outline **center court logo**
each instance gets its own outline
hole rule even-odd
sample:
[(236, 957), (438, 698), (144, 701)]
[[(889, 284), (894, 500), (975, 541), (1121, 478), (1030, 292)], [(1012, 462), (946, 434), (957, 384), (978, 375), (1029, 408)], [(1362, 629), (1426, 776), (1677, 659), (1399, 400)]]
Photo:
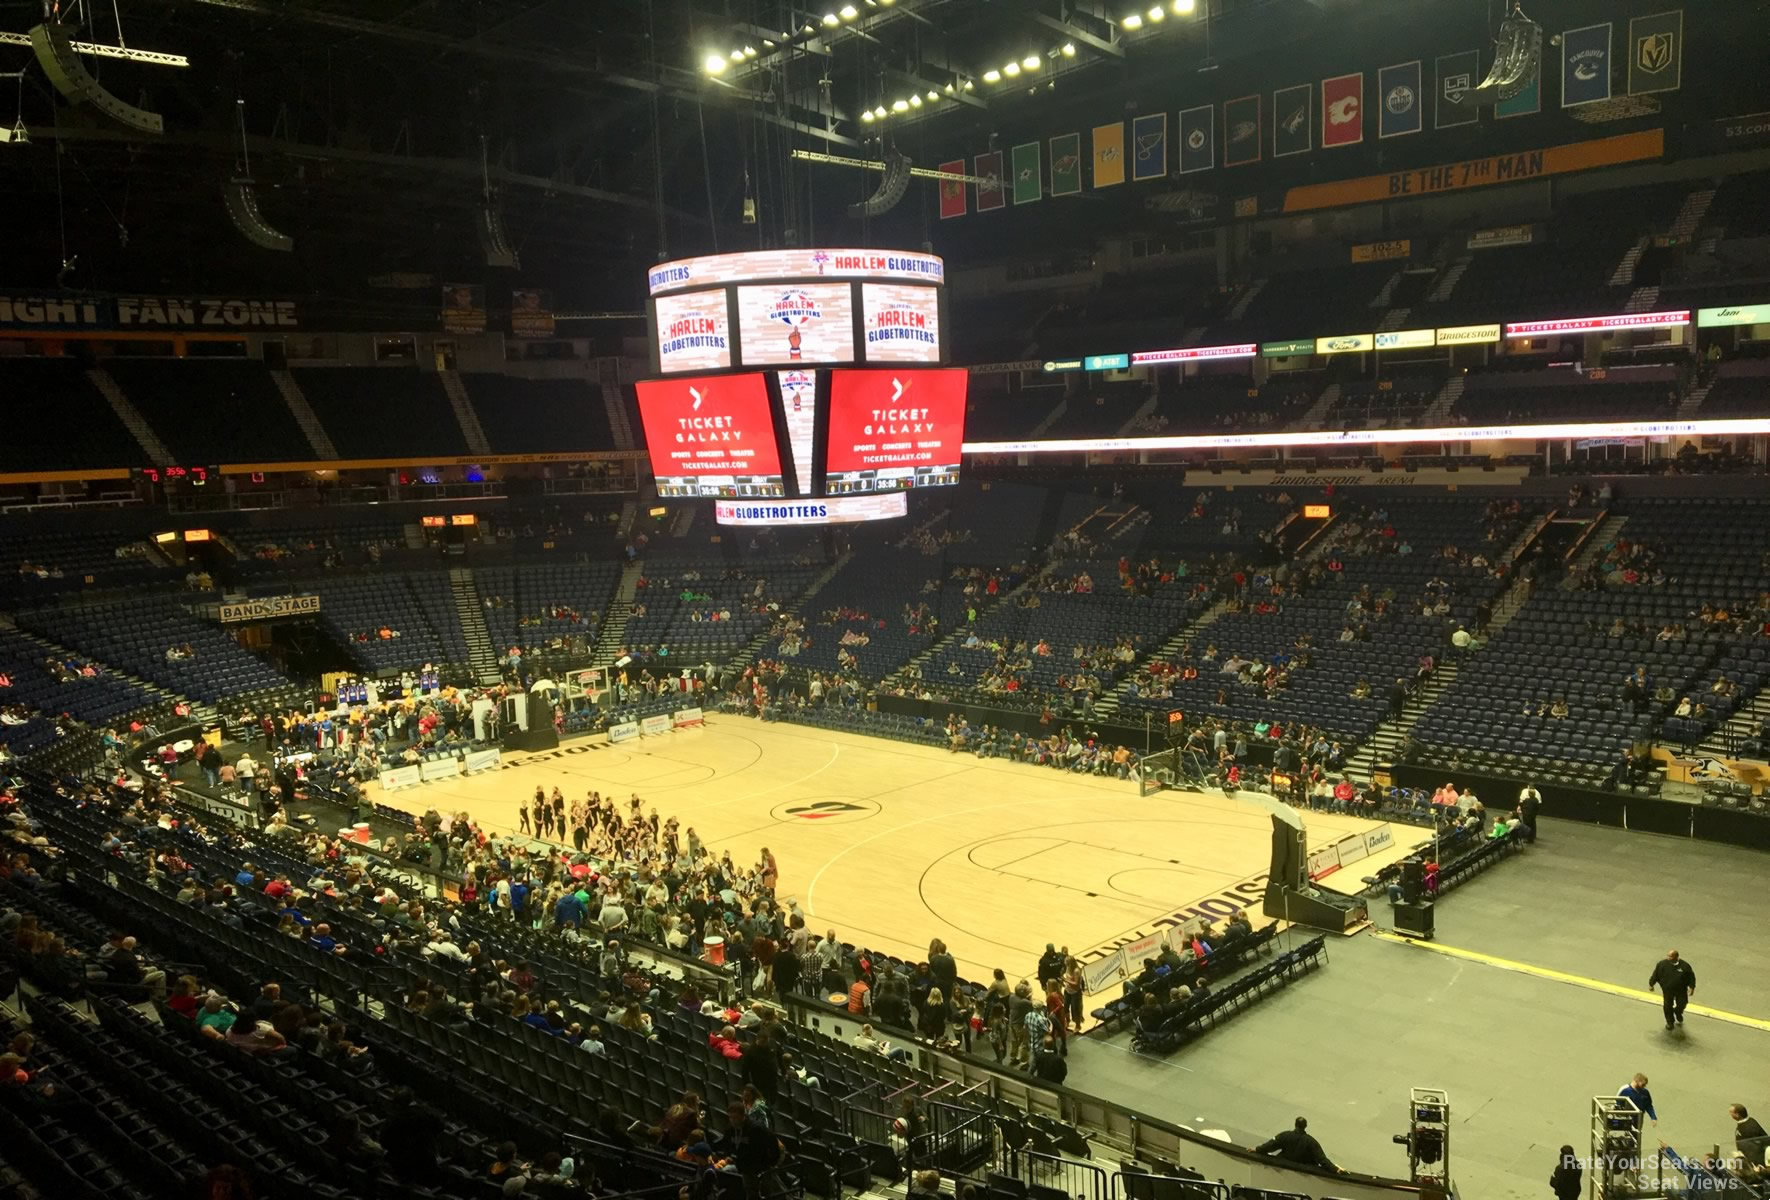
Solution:
[(814, 801), (791, 801), (775, 807), (771, 812), (771, 818), (781, 823), (812, 822), (823, 824), (850, 823), (867, 819), (880, 812), (880, 806), (873, 801), (856, 798), (837, 798)]

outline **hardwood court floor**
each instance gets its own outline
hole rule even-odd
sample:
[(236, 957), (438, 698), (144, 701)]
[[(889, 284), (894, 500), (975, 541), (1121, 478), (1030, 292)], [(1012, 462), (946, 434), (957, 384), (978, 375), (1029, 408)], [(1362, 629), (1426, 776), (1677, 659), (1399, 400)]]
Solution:
[[(570, 800), (595, 789), (623, 800), (632, 793), (747, 866), (768, 846), (781, 866), (780, 896), (795, 898), (816, 930), (834, 928), (843, 939), (906, 957), (922, 958), (932, 937), (943, 938), (967, 978), (985, 979), (998, 964), (1015, 977), (1030, 973), (1048, 941), (1077, 954), (1156, 930), (1159, 919), (1245, 883), (1254, 907), (1270, 855), (1270, 816), (1255, 804), (1217, 794), (1173, 791), (1143, 798), (1131, 782), (1084, 776), (854, 734), (711, 715), (706, 726), (611, 746), (602, 738), (566, 744), (562, 751), (509, 756), (507, 769), (437, 782), (377, 797), (412, 812), (468, 810), (485, 828), (514, 830), (518, 803), (539, 787), (560, 787)], [(1306, 814), (1311, 848), (1378, 824), (1354, 817)], [(1400, 846), (1372, 863), (1400, 857)]]

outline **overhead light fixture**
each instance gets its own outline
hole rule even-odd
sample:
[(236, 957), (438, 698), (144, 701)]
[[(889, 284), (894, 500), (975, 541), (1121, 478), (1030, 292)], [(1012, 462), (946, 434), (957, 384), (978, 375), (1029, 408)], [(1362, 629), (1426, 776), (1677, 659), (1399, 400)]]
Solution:
[(956, 91), (953, 83), (950, 82), (945, 85), (944, 91), (949, 95), (951, 95)]
[(833, 27), (839, 24), (839, 19), (834, 12), (828, 12), (823, 15), (822, 20), (823, 25), (827, 27)]
[(1153, 23), (1157, 23), (1161, 21), (1165, 18), (1166, 12), (1159, 4), (1148, 10), (1147, 15), (1148, 20)]
[(864, 123), (872, 123), (875, 119), (874, 113), (870, 110), (862, 110), (860, 114), (860, 120)]
[(1196, 5), (1196, 0), (1172, 0), (1171, 7), (1175, 15), (1187, 15), (1194, 12)]
[(776, 47), (777, 43), (771, 39), (763, 39), (763, 47), (766, 49), (772, 49)]
[(742, 51), (744, 57), (752, 59), (758, 56), (758, 51), (754, 46), (746, 45)]
[(1120, 24), (1123, 29), (1130, 31), (1134, 31), (1141, 28), (1142, 22), (1142, 17), (1138, 14), (1132, 13), (1127, 15), (1121, 20)]
[(937, 101), (941, 98), (939, 92), (931, 88), (926, 94), (926, 98), (930, 101)]
[(704, 61), (704, 67), (707, 73), (715, 75), (722, 73), (726, 68), (726, 59), (720, 54), (709, 54)]
[(1017, 62), (1011, 61), (1003, 67), (1003, 74), (1011, 78), (1016, 77), (1021, 73), (1021, 65)]
[(735, 63), (741, 63), (744, 59), (744, 52), (740, 49), (734, 49), (729, 56), (730, 60)]
[(875, 117), (882, 119), (886, 117), (887, 113), (885, 106), (881, 104), (872, 110)]
[(983, 76), (984, 82), (992, 84), (999, 82), (1002, 77), (1001, 72), (995, 69), (990, 69), (985, 72)]
[(1038, 70), (1042, 65), (1042, 60), (1040, 56), (1036, 54), (1030, 54), (1023, 59), (1021, 65), (1028, 70)]
[(809, 22), (801, 27), (800, 33), (808, 35), (811, 34), (815, 31), (815, 27)]
[(968, 79), (963, 83), (963, 90), (967, 92), (974, 90), (974, 82)]
[(899, 113), (906, 112), (909, 108), (909, 104), (906, 100), (899, 98), (892, 103), (892, 111)]
[(855, 20), (859, 14), (854, 5), (849, 4), (842, 7), (839, 12), (842, 19), (850, 21)]
[(909, 98), (909, 104), (914, 108), (919, 108), (923, 105), (922, 97), (918, 94), (912, 94)]
[(1062, 56), (1068, 58), (1073, 58), (1076, 53), (1076, 48), (1073, 42), (1067, 42), (1059, 49)]

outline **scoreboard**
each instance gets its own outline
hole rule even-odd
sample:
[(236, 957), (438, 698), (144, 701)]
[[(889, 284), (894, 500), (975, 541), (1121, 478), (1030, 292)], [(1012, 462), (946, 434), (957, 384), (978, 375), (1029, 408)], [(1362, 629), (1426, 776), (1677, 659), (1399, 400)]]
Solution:
[(968, 374), (940, 366), (946, 361), (944, 263), (936, 256), (912, 252), (832, 249), (763, 251), (692, 258), (661, 264), (648, 274), (649, 316), (655, 377), (637, 385), (641, 422), (661, 498), (716, 498), (715, 520), (731, 524), (816, 524), (888, 518), (905, 514), (904, 491), (958, 483)]

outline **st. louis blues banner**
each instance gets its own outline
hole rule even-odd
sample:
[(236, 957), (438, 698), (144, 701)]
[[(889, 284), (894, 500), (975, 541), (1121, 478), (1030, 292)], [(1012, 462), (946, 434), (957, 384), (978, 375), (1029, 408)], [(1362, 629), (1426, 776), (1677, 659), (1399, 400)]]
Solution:
[(1479, 115), (1476, 104), (1460, 102), (1479, 82), (1479, 51), (1473, 50), (1436, 57), (1435, 127), (1440, 129), (1477, 122)]
[(1261, 161), (1263, 140), (1262, 125), (1262, 97), (1256, 94), (1226, 101), (1223, 106), (1223, 165), (1227, 167), (1255, 163)]
[(1013, 201), (1016, 206), (1038, 201), (1042, 194), (1041, 145), (1037, 142), (1014, 145), (1011, 156)]
[(1002, 177), (1002, 154), (999, 150), (975, 156), (973, 174), (980, 180), (976, 185), (976, 207), (979, 212), (1001, 209), (1005, 202)]
[(1608, 100), (1611, 96), (1611, 59), (1612, 23), (1606, 22), (1563, 32), (1562, 40), (1562, 107), (1571, 107)]
[(1415, 60), (1383, 67), (1379, 74), (1378, 96), (1379, 108), (1379, 138), (1387, 138), (1417, 133), (1422, 129), (1422, 112), (1421, 61)]
[(1683, 51), (1683, 9), (1631, 18), (1629, 31), (1628, 93), (1637, 94), (1672, 91), (1680, 88)]
[(1069, 133), (1049, 138), (1051, 181), (1050, 193), (1054, 196), (1076, 195), (1082, 192), (1081, 142), (1079, 133)]
[(1313, 149), (1313, 136), (1312, 103), (1314, 87), (1308, 83), (1274, 91), (1273, 151), (1275, 158), (1304, 153)]
[(1132, 178), (1138, 181), (1164, 178), (1167, 174), (1167, 113), (1137, 116), (1132, 123)]
[(1214, 135), (1214, 105), (1207, 104), (1179, 111), (1179, 172), (1183, 174), (1211, 169), (1215, 164)]

